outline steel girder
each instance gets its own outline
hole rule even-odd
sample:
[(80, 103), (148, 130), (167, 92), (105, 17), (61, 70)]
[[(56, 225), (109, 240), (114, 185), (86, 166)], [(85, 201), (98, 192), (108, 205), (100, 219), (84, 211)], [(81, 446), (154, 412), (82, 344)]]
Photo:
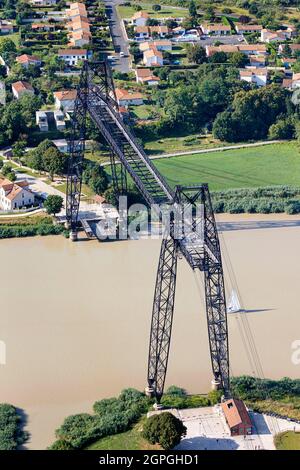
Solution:
[(178, 243), (171, 237), (163, 240), (161, 248), (155, 288), (152, 316), (149, 350), (148, 365), (148, 387), (152, 389), (156, 399), (159, 402), (163, 393), (167, 369), (172, 329), (175, 295), (177, 268), (177, 257)]

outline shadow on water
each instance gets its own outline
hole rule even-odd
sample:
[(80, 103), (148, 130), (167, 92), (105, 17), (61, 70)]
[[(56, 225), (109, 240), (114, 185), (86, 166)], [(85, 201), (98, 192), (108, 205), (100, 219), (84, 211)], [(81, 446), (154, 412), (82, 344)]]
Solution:
[(276, 221), (256, 221), (234, 222), (218, 222), (217, 225), (219, 230), (224, 232), (228, 231), (243, 230), (268, 229), (275, 228), (285, 228), (300, 227), (300, 219), (298, 220)]
[(30, 438), (31, 437), (30, 433), (26, 430), (25, 429), (28, 423), (28, 416), (26, 412), (22, 409), (17, 407), (16, 408), (17, 413), (20, 418), (20, 426), (19, 430), (21, 433), (25, 433), (26, 437), (26, 441), (18, 447), (18, 450), (27, 450), (26, 443)]

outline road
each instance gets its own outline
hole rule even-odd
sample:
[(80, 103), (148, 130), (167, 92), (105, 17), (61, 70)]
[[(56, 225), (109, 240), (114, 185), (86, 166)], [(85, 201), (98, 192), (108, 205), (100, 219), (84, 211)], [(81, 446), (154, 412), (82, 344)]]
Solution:
[(111, 34), (115, 50), (118, 54), (122, 51), (126, 57), (118, 57), (113, 66), (114, 69), (123, 73), (127, 73), (130, 72), (129, 44), (127, 40), (126, 34), (123, 27), (121, 19), (118, 14), (117, 5), (123, 3), (123, 0), (104, 0), (105, 5), (107, 14), (109, 21)]

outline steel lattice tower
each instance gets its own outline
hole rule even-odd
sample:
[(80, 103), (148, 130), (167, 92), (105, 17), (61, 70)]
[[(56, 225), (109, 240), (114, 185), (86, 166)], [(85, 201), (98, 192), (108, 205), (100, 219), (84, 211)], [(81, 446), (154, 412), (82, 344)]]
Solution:
[[(148, 365), (148, 390), (159, 402), (163, 394), (169, 355), (175, 298), (178, 254), (182, 254), (193, 270), (201, 270), (204, 274), (207, 322), (212, 369), (215, 383), (223, 390), (225, 397), (230, 395), (228, 332), (226, 304), (221, 251), (209, 190), (207, 184), (187, 187), (178, 186), (174, 192), (147, 156), (130, 129), (124, 123), (119, 113), (109, 67), (104, 62), (91, 64), (85, 62), (82, 72), (76, 100), (73, 122), (73, 131), (71, 140), (67, 187), (67, 221), (71, 231), (72, 240), (76, 239), (83, 167), (87, 114), (91, 118), (106, 141), (110, 150), (113, 185), (117, 193), (126, 193), (128, 173), (148, 205), (170, 204), (175, 205), (177, 214), (183, 215), (186, 209), (190, 209), (192, 217), (188, 236), (180, 226), (181, 237), (175, 237), (175, 223), (172, 219), (170, 234), (162, 241), (154, 295), (150, 339)], [(196, 210), (197, 206), (201, 206), (201, 217)]]

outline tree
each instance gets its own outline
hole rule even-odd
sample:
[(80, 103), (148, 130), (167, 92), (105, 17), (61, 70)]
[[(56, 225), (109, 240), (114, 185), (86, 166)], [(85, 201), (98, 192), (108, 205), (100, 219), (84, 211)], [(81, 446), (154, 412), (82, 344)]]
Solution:
[(63, 199), (61, 196), (57, 195), (49, 195), (45, 201), (44, 204), (44, 206), (48, 214), (54, 215), (60, 212), (63, 206)]
[(248, 63), (249, 61), (246, 55), (241, 52), (235, 52), (229, 55), (229, 62), (236, 67), (240, 68), (244, 68)]
[(269, 138), (272, 139), (291, 139), (294, 137), (295, 133), (295, 126), (291, 120), (292, 119), (279, 119), (276, 123), (272, 124), (269, 129)]
[(249, 16), (245, 15), (241, 15), (239, 18), (239, 22), (242, 24), (246, 24), (250, 22), (251, 18)]
[(49, 174), (52, 181), (53, 181), (54, 175), (63, 175), (66, 168), (66, 156), (59, 151), (55, 146), (50, 146), (52, 147), (48, 148), (44, 154), (43, 158), (44, 164), (44, 168)]
[(187, 428), (183, 425), (182, 421), (177, 418), (172, 414), (168, 412), (164, 412), (153, 416), (147, 419), (142, 432), (144, 438), (148, 440), (152, 444), (159, 444), (166, 450), (172, 449), (179, 444), (181, 440), (186, 434)]
[(206, 60), (206, 54), (205, 50), (201, 45), (197, 44), (193, 45), (194, 44), (188, 44), (186, 48), (187, 56), (189, 62), (192, 63), (201, 64), (205, 62)]
[(3, 54), (12, 52), (16, 53), (17, 51), (15, 43), (10, 39), (5, 37), (0, 39), (0, 55), (4, 55)]
[(153, 11), (157, 12), (161, 10), (161, 6), (158, 4), (154, 4), (152, 7)]
[(26, 140), (19, 140), (15, 142), (12, 147), (13, 151), (13, 157), (17, 159), (21, 159), (23, 156), (25, 152), (26, 146), (27, 145)]
[(222, 51), (218, 51), (214, 53), (209, 57), (209, 62), (214, 63), (220, 63), (218, 64), (226, 63), (228, 58), (228, 57), (226, 53)]
[(197, 17), (197, 8), (194, 0), (191, 0), (189, 4), (189, 13), (190, 17), (195, 18)]

